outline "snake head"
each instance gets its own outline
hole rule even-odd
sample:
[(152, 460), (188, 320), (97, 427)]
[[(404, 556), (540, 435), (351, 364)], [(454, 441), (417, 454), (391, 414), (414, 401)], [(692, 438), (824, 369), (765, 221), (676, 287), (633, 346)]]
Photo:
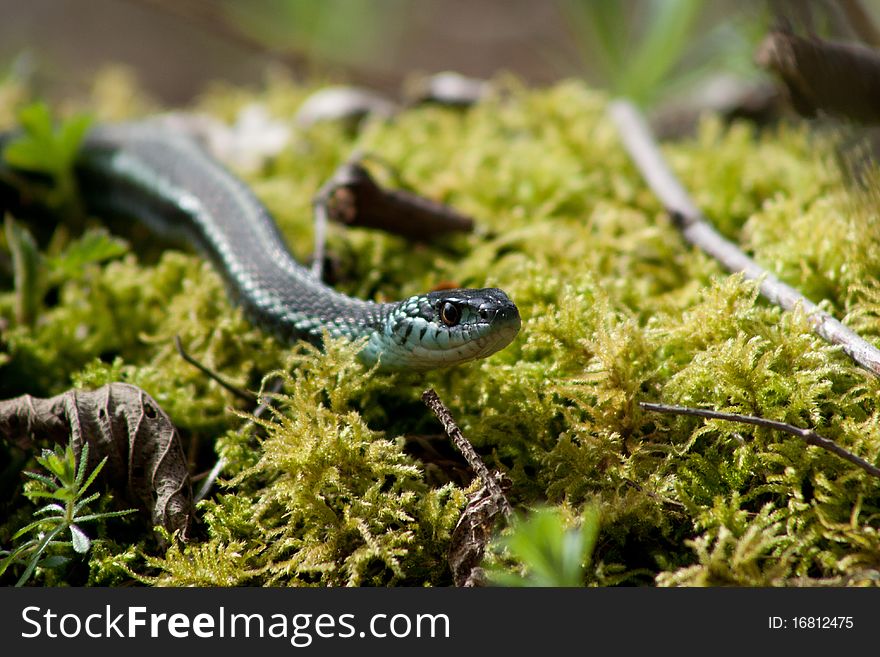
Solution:
[(457, 289), (437, 291), (412, 297), (393, 305), (385, 320), (384, 337), (378, 331), (370, 338), (364, 355), (386, 369), (411, 369), (422, 370), (450, 366), (485, 357), (507, 346), (519, 332), (521, 321), (517, 307), (502, 290), (495, 288), (480, 289)]

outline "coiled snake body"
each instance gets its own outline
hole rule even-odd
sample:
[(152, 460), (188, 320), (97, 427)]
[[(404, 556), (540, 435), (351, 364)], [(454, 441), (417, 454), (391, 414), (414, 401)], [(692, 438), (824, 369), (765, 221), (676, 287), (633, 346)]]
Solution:
[(267, 209), (245, 185), (189, 138), (143, 122), (95, 127), (85, 139), (74, 168), (87, 209), (96, 213), (136, 217), (162, 235), (187, 241), (208, 257), (224, 279), (233, 299), (240, 304), (251, 321), (289, 341), (304, 339), (319, 345), (325, 333), (352, 339), (367, 338), (360, 359), (384, 368), (420, 370), (448, 366), (487, 356), (510, 344), (520, 328), (520, 316), (514, 303), (499, 288), (434, 291), (393, 303), (376, 303), (346, 296), (321, 283), (292, 257)]

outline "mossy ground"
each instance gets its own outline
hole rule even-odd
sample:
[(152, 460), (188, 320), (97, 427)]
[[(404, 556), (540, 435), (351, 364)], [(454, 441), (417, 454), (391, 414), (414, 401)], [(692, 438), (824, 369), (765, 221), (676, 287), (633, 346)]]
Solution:
[[(789, 436), (742, 425), (641, 412), (638, 401), (655, 401), (757, 415), (814, 429), (874, 463), (880, 455), (879, 382), (812, 334), (802, 314), (783, 312), (758, 298), (754, 285), (728, 273), (683, 241), (629, 161), (605, 112), (605, 96), (572, 81), (543, 91), (510, 86), (507, 94), (464, 112), (434, 107), (414, 109), (352, 137), (339, 126), (321, 125), (296, 135), (292, 147), (246, 178), (274, 213), (298, 258), (311, 252), (311, 196), (355, 147), (380, 155), (414, 188), (476, 217), (480, 231), (436, 246), (412, 246), (395, 237), (333, 227), (329, 247), (340, 263), (340, 290), (372, 299), (397, 299), (445, 283), (504, 288), (520, 307), (524, 327), (514, 344), (491, 358), (447, 371), (389, 375), (364, 371), (350, 345), (332, 343), (325, 352), (284, 346), (249, 325), (227, 301), (217, 275), (195, 255), (169, 250), (153, 261), (133, 252), (61, 285), (32, 328), (14, 324), (11, 280), (0, 298), (5, 359), (0, 378), (3, 395), (55, 393), (120, 379), (142, 386), (164, 406), (204, 464), (215, 450), (228, 460), (224, 487), (199, 506), (208, 540), (164, 551), (146, 534), (130, 546), (105, 532), (90, 556), (88, 582), (113, 585), (132, 580), (165, 585), (446, 585), (451, 582), (445, 554), (466, 493), (456, 485), (428, 482), (424, 465), (404, 452), (404, 436), (439, 433), (439, 426), (418, 398), (425, 387), (434, 387), (489, 465), (509, 473), (511, 502), (520, 509), (549, 504), (576, 510), (590, 503), (601, 511), (601, 530), (585, 583), (787, 585), (876, 582), (880, 573), (880, 481), (838, 458)], [(874, 341), (880, 337), (880, 230), (870, 192), (848, 191), (835, 164), (834, 145), (799, 122), (761, 131), (745, 122), (726, 125), (710, 115), (693, 138), (663, 146), (675, 169), (710, 218), (765, 266)], [(177, 333), (194, 356), (240, 385), (255, 389), (266, 372), (286, 370), (282, 402), (257, 430), (227, 393), (179, 358), (170, 340)], [(309, 90), (274, 78), (258, 93), (220, 87), (207, 92), (195, 108), (229, 119), (244, 102), (263, 102), (276, 117), (290, 118)], [(101, 119), (135, 113), (148, 105), (119, 78), (98, 85), (86, 108)], [(25, 499), (14, 495), (0, 539), (4, 546), (26, 513)]]

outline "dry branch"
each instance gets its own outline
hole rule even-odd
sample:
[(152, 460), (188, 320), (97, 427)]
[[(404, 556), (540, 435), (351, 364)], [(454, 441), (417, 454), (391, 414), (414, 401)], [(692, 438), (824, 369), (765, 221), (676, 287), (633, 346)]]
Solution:
[(512, 514), (512, 510), (496, 478), (492, 476), (472, 445), (463, 434), (455, 422), (451, 413), (433, 389), (427, 389), (422, 396), (422, 400), (434, 413), (443, 426), (447, 434), (462, 454), (476, 475), (498, 505), (501, 511), (509, 518)]
[(880, 377), (880, 351), (874, 346), (791, 287), (763, 268), (715, 230), (698, 209), (665, 161), (649, 128), (639, 110), (631, 103), (625, 100), (611, 102), (609, 111), (626, 149), (649, 186), (679, 226), (686, 240), (717, 260), (730, 272), (741, 272), (746, 279), (758, 281), (760, 293), (771, 302), (790, 312), (799, 306), (805, 312), (813, 332), (832, 344), (839, 345), (858, 365)]
[(451, 440), (461, 452), (483, 485), (470, 495), (468, 503), (461, 515), (451, 537), (448, 559), (456, 586), (470, 587), (484, 585), (485, 576), (480, 564), (487, 546), (492, 536), (499, 513), (509, 519), (513, 512), (501, 486), (503, 475), (489, 471), (471, 444), (465, 437), (455, 422), (450, 412), (433, 389), (427, 389), (422, 396), (422, 400), (437, 416)]
[(781, 431), (802, 438), (806, 443), (826, 450), (856, 465), (873, 476), (880, 478), (880, 469), (864, 459), (841, 447), (831, 440), (818, 434), (814, 430), (804, 429), (787, 423), (754, 416), (729, 413), (711, 410), (653, 403), (640, 402), (639, 406), (645, 410), (663, 413), (695, 416), (710, 419), (717, 419), (743, 423)]
[(316, 203), (327, 206), (329, 219), (348, 226), (374, 228), (415, 241), (426, 242), (443, 235), (456, 232), (471, 232), (474, 227), (473, 219), (463, 215), (447, 205), (402, 189), (388, 189), (381, 187), (364, 167), (358, 161), (350, 161), (340, 166), (329, 181), (322, 187), (317, 196)]

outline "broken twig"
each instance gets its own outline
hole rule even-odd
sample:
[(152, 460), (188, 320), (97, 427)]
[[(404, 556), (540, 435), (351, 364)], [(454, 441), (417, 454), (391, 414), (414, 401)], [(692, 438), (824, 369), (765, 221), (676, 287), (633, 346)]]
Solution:
[(334, 221), (350, 226), (374, 228), (415, 241), (425, 242), (439, 236), (454, 232), (472, 232), (475, 222), (447, 205), (402, 189), (388, 189), (381, 187), (358, 161), (354, 160), (342, 164), (317, 194), (314, 204), (326, 207), (327, 216)]
[(427, 389), (422, 396), (422, 400), (434, 413), (444, 427), (446, 433), (462, 454), (482, 484), (480, 488), (469, 494), (467, 507), (462, 512), (451, 537), (448, 559), (455, 585), (462, 587), (482, 586), (485, 582), (485, 573), (480, 566), (487, 546), (493, 534), (499, 512), (509, 521), (512, 516), (512, 509), (502, 489), (505, 478), (500, 472), (490, 472), (455, 422), (450, 412), (433, 389)]
[(712, 410), (643, 402), (639, 402), (639, 406), (644, 410), (662, 413), (696, 416), (711, 419), (717, 419), (743, 423), (781, 431), (801, 438), (808, 444), (824, 449), (857, 466), (873, 476), (880, 478), (880, 469), (869, 462), (841, 447), (831, 440), (820, 435), (809, 429), (804, 429), (791, 424), (759, 417), (722, 412)]
[(633, 104), (625, 100), (611, 102), (609, 111), (627, 151), (649, 186), (679, 226), (685, 239), (719, 261), (730, 272), (742, 272), (746, 279), (758, 281), (760, 293), (771, 302), (790, 312), (800, 306), (806, 314), (813, 332), (829, 342), (838, 345), (859, 365), (880, 377), (880, 351), (874, 346), (791, 287), (763, 268), (715, 230), (698, 209), (665, 161), (642, 115)]
[(472, 445), (463, 434), (455, 422), (450, 412), (433, 389), (428, 389), (422, 395), (422, 400), (437, 417), (455, 446), (459, 449), (470, 466), (506, 517), (511, 517), (512, 509), (496, 479), (492, 476)]
[[(486, 574), (481, 566), (486, 548), (494, 535), (499, 511), (499, 505), (487, 488), (485, 485), (468, 495), (468, 503), (462, 512), (450, 538), (450, 544), (447, 556), (454, 583), (457, 587), (472, 587), (483, 586), (486, 582)], [(500, 474), (495, 472), (499, 485), (510, 482)]]

